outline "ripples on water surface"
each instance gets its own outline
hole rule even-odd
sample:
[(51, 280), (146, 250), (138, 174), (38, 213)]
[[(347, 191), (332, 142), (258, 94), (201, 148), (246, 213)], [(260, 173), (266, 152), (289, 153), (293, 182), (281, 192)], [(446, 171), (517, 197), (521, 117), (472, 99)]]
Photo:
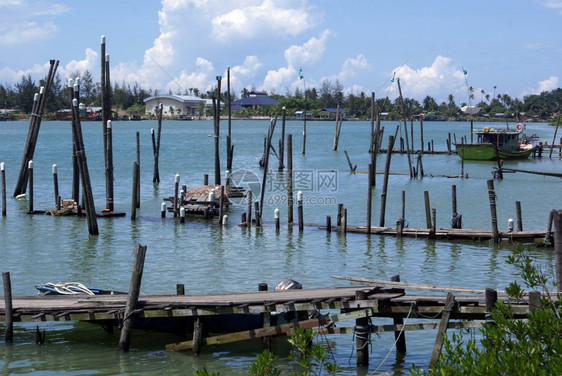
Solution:
[[(285, 223), (278, 234), (273, 226), (273, 209), (279, 206), (282, 221), (286, 221), (286, 202), (274, 202), (284, 191), (267, 190), (263, 229), (237, 227), (245, 207), (234, 207), (229, 210), (229, 226), (225, 228), (196, 219), (183, 224), (159, 219), (162, 199), (173, 195), (175, 172), (189, 188), (201, 186), (205, 172), (214, 181), (212, 122), (165, 121), (162, 130), (162, 149), (160, 155), (160, 185), (152, 184), (153, 163), (150, 130), (158, 125), (154, 121), (114, 122), (115, 210), (128, 213), (124, 218), (98, 219), (99, 236), (88, 236), (86, 218), (27, 215), (28, 201), (8, 199), (8, 216), (0, 220), (0, 265), (11, 274), (13, 295), (34, 295), (37, 282), (79, 281), (90, 286), (127, 291), (136, 243), (148, 246), (141, 293), (174, 293), (177, 282), (185, 284), (186, 293), (219, 293), (256, 290), (259, 282), (267, 282), (271, 288), (288, 276), (308, 287), (347, 286), (346, 282), (329, 278), (333, 275), (387, 279), (398, 273), (403, 281), (462, 287), (502, 289), (517, 277), (505, 261), (513, 247), (509, 245), (494, 246), (488, 243), (454, 242), (348, 234), (326, 233), (313, 226), (288, 231)], [(117, 351), (118, 334), (109, 335), (96, 326), (81, 323), (39, 324), (47, 333), (46, 345), (36, 346), (34, 324), (17, 325), (12, 347), (3, 345), (4, 356), (0, 361), (3, 373), (54, 375), (114, 374), (193, 374), (204, 366), (222, 374), (244, 374), (261, 346), (254, 342), (204, 348), (198, 359), (186, 353), (168, 353), (163, 350), (166, 343), (177, 342), (177, 338), (166, 334), (134, 333), (131, 352), (123, 355)], [(391, 227), (400, 216), (402, 190), (406, 191), (406, 220), (410, 227), (425, 227), (424, 191), (429, 191), (431, 207), (437, 209), (437, 227), (450, 227), (452, 183), (457, 186), (458, 212), (463, 215), (463, 228), (490, 229), (490, 215), (486, 182), (491, 177), (492, 163), (467, 162), (463, 168), (469, 179), (445, 178), (461, 173), (461, 161), (456, 155), (423, 155), (424, 179), (409, 180), (406, 155), (392, 155), (391, 171), (403, 174), (390, 176), (385, 224)], [(350, 174), (344, 149), (359, 172), (367, 171), (369, 122), (344, 122), (338, 152), (332, 151), (333, 122), (308, 122), (307, 155), (301, 155), (302, 122), (287, 122), (287, 133), (293, 134), (294, 171), (337, 171), (336, 189), (322, 190), (316, 185), (304, 196), (323, 199), (325, 204), (304, 206), (305, 223), (323, 224), (327, 214), (335, 221), (338, 202), (348, 207), (349, 225), (366, 224), (367, 174)], [(495, 181), (500, 229), (507, 228), (507, 218), (515, 218), (515, 200), (521, 201), (524, 229), (546, 229), (549, 211), (559, 205), (561, 193), (559, 179), (519, 173), (505, 175), (504, 181)], [(69, 197), (72, 178), (70, 125), (62, 122), (43, 122), (34, 159), (35, 209), (53, 208), (51, 164), (57, 164), (62, 198)], [(258, 166), (269, 121), (233, 121), (234, 168), (254, 171), (261, 179), (263, 172)], [(0, 161), (6, 162), (7, 190), (9, 196), (16, 184), (29, 122), (1, 122)], [(97, 210), (105, 205), (101, 123), (82, 123), (86, 150)], [(401, 360), (392, 355), (380, 371), (411, 367), (412, 362), (427, 367), (435, 332), (407, 332), (408, 354)], [(436, 150), (445, 150), (448, 131), (458, 138), (469, 133), (468, 123), (424, 122), (424, 143), (433, 138)], [(131, 167), (136, 158), (136, 131), (141, 135), (141, 205), (135, 222), (130, 220)], [(352, 335), (327, 337), (344, 374), (356, 374)], [(560, 158), (554, 157), (505, 163), (511, 168), (560, 172)], [(372, 337), (371, 370), (377, 367), (391, 348), (394, 336), (389, 333)], [(533, 255), (549, 274), (553, 272), (552, 249), (532, 249)], [(382, 175), (378, 175), (373, 197), (373, 226), (379, 223)], [(528, 124), (527, 133), (536, 133), (551, 144), (554, 128), (543, 124)], [(284, 342), (274, 342), (281, 359), (288, 353)], [(221, 136), (221, 168), (225, 168), (225, 137)], [(414, 144), (419, 148), (419, 123), (415, 124)], [(377, 159), (377, 171), (383, 172), (385, 155)], [(272, 155), (269, 166), (276, 172), (278, 160)], [(277, 145), (281, 125), (279, 120), (273, 142)], [(394, 131), (396, 123), (384, 122), (385, 129)], [(222, 135), (226, 134), (226, 122), (222, 122)]]

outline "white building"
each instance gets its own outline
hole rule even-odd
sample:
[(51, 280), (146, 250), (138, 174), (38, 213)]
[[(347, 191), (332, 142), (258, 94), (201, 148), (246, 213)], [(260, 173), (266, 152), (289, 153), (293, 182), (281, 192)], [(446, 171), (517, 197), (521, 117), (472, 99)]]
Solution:
[(199, 115), (200, 102), (207, 106), (207, 100), (205, 99), (194, 96), (180, 95), (159, 95), (149, 97), (144, 100), (146, 108), (145, 113), (148, 114), (156, 115), (156, 111), (159, 103), (162, 103), (164, 115), (169, 116), (187, 117)]

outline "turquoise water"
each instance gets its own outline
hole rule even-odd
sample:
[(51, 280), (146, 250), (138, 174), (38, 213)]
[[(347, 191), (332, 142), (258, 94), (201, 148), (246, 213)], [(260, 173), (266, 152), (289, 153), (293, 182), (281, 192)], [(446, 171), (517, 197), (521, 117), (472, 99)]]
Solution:
[[(301, 232), (287, 229), (286, 195), (282, 187), (286, 175), (276, 173), (278, 162), (273, 154), (270, 159), (270, 185), (265, 186), (264, 227), (247, 229), (237, 226), (246, 206), (232, 206), (228, 212), (229, 224), (225, 227), (198, 219), (190, 219), (183, 225), (169, 216), (164, 221), (160, 217), (161, 200), (174, 194), (174, 174), (180, 174), (181, 184), (191, 188), (202, 185), (204, 173), (214, 182), (212, 121), (165, 121), (163, 125), (159, 168), (161, 183), (152, 184), (153, 162), (150, 130), (157, 127), (156, 121), (113, 122), (115, 210), (128, 213), (124, 218), (98, 218), (99, 236), (89, 236), (86, 218), (28, 215), (28, 200), (8, 198), (6, 217), (0, 219), (0, 266), (11, 274), (13, 295), (36, 295), (35, 284), (47, 282), (78, 281), (93, 287), (128, 290), (136, 243), (148, 246), (141, 293), (175, 293), (175, 284), (184, 283), (187, 294), (255, 291), (260, 282), (267, 282), (271, 289), (284, 278), (294, 278), (306, 288), (348, 286), (347, 282), (333, 279), (331, 275), (385, 279), (399, 273), (402, 281), (437, 285), (501, 289), (518, 277), (505, 261), (513, 246), (487, 243), (435, 241), (354, 234), (327, 233), (309, 225)], [(198, 358), (188, 353), (165, 353), (165, 344), (179, 341), (173, 335), (134, 332), (129, 354), (118, 353), (118, 333), (108, 334), (98, 327), (82, 323), (38, 324), (47, 334), (45, 345), (35, 345), (35, 324), (16, 324), (13, 344), (4, 348), (0, 364), (3, 374), (69, 375), (98, 374), (192, 374), (203, 366), (222, 375), (247, 374), (247, 368), (261, 349), (258, 342), (206, 347)], [(347, 122), (343, 126), (338, 151), (332, 151), (334, 122), (308, 122), (306, 154), (302, 156), (302, 122), (288, 122), (286, 133), (293, 135), (293, 163), (305, 198), (304, 215), (306, 224), (324, 224), (328, 214), (335, 223), (338, 202), (347, 206), (350, 226), (366, 224), (367, 174), (370, 122)], [(491, 225), (486, 181), (492, 178), (491, 162), (466, 162), (463, 169), (469, 178), (450, 178), (461, 173), (461, 160), (455, 155), (423, 155), (425, 178), (410, 180), (406, 155), (393, 154), (385, 223), (391, 227), (400, 216), (402, 191), (406, 191), (406, 223), (411, 227), (425, 227), (424, 191), (429, 191), (431, 206), (437, 210), (437, 227), (451, 227), (451, 185), (456, 184), (458, 212), (463, 215), (463, 228), (489, 229)], [(562, 194), (558, 178), (516, 173), (495, 181), (499, 227), (506, 230), (508, 218), (515, 218), (515, 201), (521, 201), (524, 230), (546, 229), (549, 211), (558, 207)], [(72, 181), (70, 124), (65, 122), (42, 122), (34, 160), (34, 209), (54, 208), (52, 164), (57, 164), (61, 197), (70, 198)], [(263, 172), (259, 165), (269, 121), (249, 121), (233, 120), (234, 171), (246, 170), (262, 178)], [(346, 375), (367, 374), (377, 368), (392, 348), (393, 333), (373, 337), (370, 370), (356, 370), (352, 336), (341, 335), (324, 338)], [(8, 197), (13, 192), (19, 171), (29, 122), (0, 122), (0, 162), (5, 162)], [(100, 211), (105, 205), (101, 122), (82, 123), (86, 152), (96, 207)], [(433, 331), (406, 333), (408, 353), (398, 360), (393, 352), (379, 370), (398, 373), (413, 363), (427, 367), (435, 336)], [(458, 122), (425, 122), (424, 143), (433, 140), (436, 150), (445, 150), (448, 132), (459, 138), (470, 133), (470, 124)], [(130, 219), (133, 162), (136, 158), (136, 131), (140, 133), (141, 161), (141, 203), (135, 222)], [(560, 172), (561, 161), (555, 149), (554, 157), (504, 163), (510, 167), (531, 170)], [(554, 261), (552, 249), (532, 248), (533, 255), (549, 274), (553, 275)], [(526, 133), (535, 133), (551, 144), (555, 127), (528, 123)], [(373, 195), (373, 225), (379, 224), (382, 175), (378, 175)], [(225, 168), (226, 121), (221, 122), (221, 168)], [(283, 341), (275, 341), (274, 347), (282, 359), (288, 353)], [(384, 121), (386, 147), (389, 133), (394, 133), (397, 123)], [(280, 208), (281, 232), (275, 232), (273, 210)], [(349, 155), (359, 174), (350, 174), (344, 149)], [(419, 150), (419, 123), (414, 124), (414, 143)], [(277, 146), (282, 124), (278, 120), (273, 143)], [(377, 172), (384, 169), (385, 155), (377, 158)]]

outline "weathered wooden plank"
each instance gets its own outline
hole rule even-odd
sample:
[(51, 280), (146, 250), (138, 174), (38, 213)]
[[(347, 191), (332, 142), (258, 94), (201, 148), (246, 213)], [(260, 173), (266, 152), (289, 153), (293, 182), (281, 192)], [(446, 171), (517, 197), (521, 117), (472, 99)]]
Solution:
[[(250, 339), (283, 334), (288, 335), (293, 335), (295, 328), (300, 327), (307, 329), (322, 326), (331, 323), (342, 322), (342, 321), (355, 319), (361, 317), (367, 317), (371, 315), (369, 310), (358, 311), (334, 315), (328, 317), (324, 320), (318, 319), (314, 319), (298, 321), (271, 327), (265, 327), (257, 329), (209, 337), (201, 338), (201, 343), (205, 345), (222, 344), (230, 343)], [(166, 345), (166, 350), (171, 351), (176, 351), (188, 349), (194, 347), (194, 341), (187, 341), (178, 343)]]

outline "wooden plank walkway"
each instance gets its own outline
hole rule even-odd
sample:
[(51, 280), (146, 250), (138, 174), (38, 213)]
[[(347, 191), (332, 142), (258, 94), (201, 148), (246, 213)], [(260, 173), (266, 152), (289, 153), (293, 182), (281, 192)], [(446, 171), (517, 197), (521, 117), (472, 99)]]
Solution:
[[(489, 240), (493, 239), (493, 230), (456, 229), (450, 228), (437, 228), (434, 234), (431, 229), (425, 228), (404, 228), (399, 235), (397, 228), (385, 227), (371, 226), (371, 234), (420, 238), (450, 239), (463, 240), (461, 239), (476, 241)], [(505, 231), (499, 230), (499, 236), (501, 240), (513, 242), (543, 242), (547, 235), (547, 230), (515, 231)], [(347, 225), (347, 231), (353, 233), (367, 233), (367, 228), (365, 225), (357, 226), (351, 226)], [(340, 227), (332, 227), (332, 231), (340, 231)], [(324, 226), (318, 226), (321, 228), (327, 228)]]
[[(373, 315), (390, 317), (405, 314), (412, 303), (424, 302), (420, 312), (425, 315), (439, 313), (446, 298), (446, 295), (418, 295), (406, 296), (403, 291), (395, 288), (408, 286), (389, 282), (390, 289), (382, 289), (383, 282), (366, 287), (325, 288), (278, 291), (268, 291), (204, 295), (140, 295), (134, 317), (153, 317), (172, 318), (232, 314), (256, 314), (270, 312), (307, 311), (323, 309), (334, 310), (353, 310), (369, 308), (373, 311)], [(117, 295), (53, 295), (19, 296), (13, 297), (14, 322), (45, 321), (71, 321), (75, 320), (92, 321), (122, 318), (127, 298), (126, 293)], [(472, 290), (478, 294), (455, 297), (461, 306), (456, 313), (461, 317), (465, 315), (477, 316), (484, 320), (485, 308), (485, 297), (480, 290)], [(0, 301), (0, 319), (5, 320), (5, 302), (3, 297)], [(443, 287), (439, 291), (469, 291)], [(522, 305), (522, 312), (527, 309)]]
[[(164, 327), (172, 327), (174, 333), (185, 336), (187, 340), (166, 345), (166, 350), (173, 351), (192, 349), (194, 354), (199, 354), (202, 345), (215, 345), (265, 337), (294, 335), (296, 327), (308, 328), (318, 333), (343, 334), (356, 334), (359, 339), (358, 327), (371, 333), (391, 331), (403, 337), (403, 331), (422, 330), (438, 330), (438, 338), (449, 328), (474, 328), (489, 320), (485, 290), (435, 286), (357, 278), (332, 276), (333, 278), (346, 280), (361, 285), (352, 287), (301, 289), (277, 291), (239, 292), (224, 294), (177, 295), (141, 295), (134, 310), (128, 317), (124, 317), (128, 294), (102, 295), (54, 295), (18, 296), (12, 298), (13, 322), (29, 322), (84, 321), (101, 324), (108, 328), (132, 318), (138, 323), (150, 323), (157, 319), (160, 326), (165, 321)], [(529, 302), (519, 302), (513, 306), (514, 319), (524, 319), (529, 311)], [(202, 327), (214, 320), (223, 323), (228, 322), (226, 329), (203, 331)], [(368, 344), (357, 344), (357, 359), (368, 357)], [(377, 325), (368, 318), (392, 318), (395, 324)], [(6, 322), (5, 298), (0, 299), (0, 319)], [(405, 295), (406, 290), (427, 291), (428, 295)], [(500, 292), (496, 294), (498, 300), (507, 301), (506, 293)], [(250, 326), (239, 327), (248, 317), (252, 318)], [(269, 324), (272, 317), (281, 319)], [(453, 292), (459, 292), (465, 295), (453, 296)], [(431, 319), (441, 321), (431, 323)]]

